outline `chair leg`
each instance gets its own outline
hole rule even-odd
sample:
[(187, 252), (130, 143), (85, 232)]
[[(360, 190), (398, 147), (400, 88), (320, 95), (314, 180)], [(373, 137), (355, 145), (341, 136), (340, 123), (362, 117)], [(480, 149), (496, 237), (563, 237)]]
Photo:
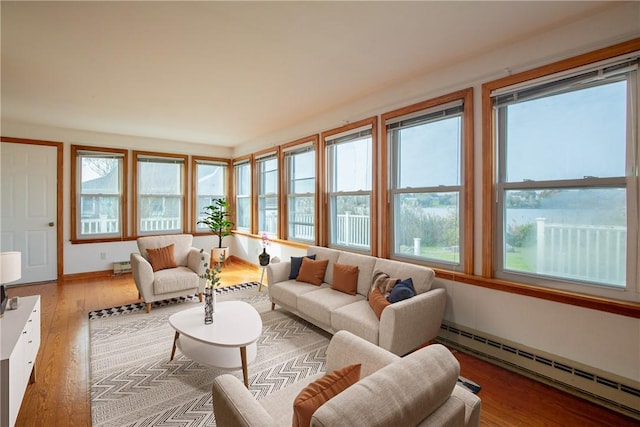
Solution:
[(199, 302), (203, 302), (203, 294), (201, 293), (198, 294)]
[(138, 299), (141, 299), (142, 297), (139, 291), (138, 293)]
[(272, 311), (275, 310), (275, 303), (272, 303), (271, 305), (271, 309)]
[(146, 306), (146, 313), (150, 313), (151, 309), (151, 303), (146, 303), (145, 308)]

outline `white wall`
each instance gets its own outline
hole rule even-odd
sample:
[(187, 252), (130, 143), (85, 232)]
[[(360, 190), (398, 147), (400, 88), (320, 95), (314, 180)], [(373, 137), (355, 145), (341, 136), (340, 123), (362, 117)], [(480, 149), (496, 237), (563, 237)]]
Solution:
[[(171, 141), (159, 141), (130, 137), (73, 131), (2, 122), (2, 136), (65, 141), (64, 213), (65, 219), (64, 274), (110, 269), (112, 261), (128, 259), (130, 252), (135, 250), (135, 242), (76, 245), (69, 244), (69, 144), (97, 145), (216, 156), (238, 156), (270, 146), (282, 144), (304, 136), (342, 125), (347, 121), (353, 121), (470, 86), (475, 88), (475, 148), (476, 174), (480, 175), (482, 153), (480, 91), (481, 83), (514, 73), (640, 36), (640, 2), (621, 2), (618, 7), (607, 10), (601, 14), (520, 41), (506, 40), (501, 49), (472, 58), (463, 64), (430, 73), (329, 112), (313, 119), (236, 148), (232, 153), (225, 149), (214, 149)], [(640, 320), (563, 304), (446, 281), (438, 280), (437, 286), (447, 287), (449, 299), (446, 320), (554, 354), (640, 382)], [(230, 238), (231, 253), (257, 265), (257, 250), (261, 252), (261, 241), (244, 236)], [(475, 215), (475, 271), (479, 274), (482, 261), (481, 211), (479, 203)], [(286, 261), (290, 255), (302, 255), (304, 250), (273, 244), (268, 251)], [(476, 200), (481, 200), (481, 179), (476, 179)], [(197, 237), (196, 246), (208, 247), (212, 244)], [(108, 260), (100, 260), (100, 252), (106, 252)]]

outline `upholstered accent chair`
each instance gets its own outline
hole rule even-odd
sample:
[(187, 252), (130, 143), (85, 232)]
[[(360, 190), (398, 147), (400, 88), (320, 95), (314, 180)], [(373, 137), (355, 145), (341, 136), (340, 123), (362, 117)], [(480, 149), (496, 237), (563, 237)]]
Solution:
[(147, 313), (150, 313), (152, 302), (183, 296), (198, 294), (201, 302), (205, 281), (201, 276), (204, 272), (205, 261), (199, 249), (192, 246), (193, 236), (189, 234), (181, 234), (179, 235), (166, 235), (141, 237), (136, 240), (140, 253), (132, 253), (130, 257), (132, 274), (140, 296), (145, 301)]

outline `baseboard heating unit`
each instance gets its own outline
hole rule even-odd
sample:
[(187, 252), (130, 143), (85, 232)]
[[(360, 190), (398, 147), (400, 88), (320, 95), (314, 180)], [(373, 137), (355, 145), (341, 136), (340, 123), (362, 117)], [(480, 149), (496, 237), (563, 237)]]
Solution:
[(628, 379), (554, 355), (465, 327), (446, 322), (441, 325), (441, 329), (437, 341), (452, 348), (469, 353), (489, 362), (568, 392), (636, 419), (640, 420), (640, 384)]
[(122, 261), (120, 262), (114, 262), (113, 265), (113, 274), (116, 275), (127, 273), (131, 273), (131, 266), (130, 261)]

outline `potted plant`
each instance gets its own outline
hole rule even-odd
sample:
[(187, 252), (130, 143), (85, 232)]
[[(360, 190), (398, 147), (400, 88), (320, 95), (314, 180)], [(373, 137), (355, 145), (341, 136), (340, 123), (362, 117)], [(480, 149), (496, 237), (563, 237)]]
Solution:
[(211, 250), (211, 259), (226, 261), (228, 254), (228, 248), (223, 246), (223, 238), (230, 235), (234, 224), (228, 219), (232, 217), (232, 213), (229, 210), (229, 203), (223, 199), (215, 199), (211, 205), (205, 207), (202, 213), (206, 216), (196, 223), (206, 225), (212, 232), (218, 236), (218, 247)]

